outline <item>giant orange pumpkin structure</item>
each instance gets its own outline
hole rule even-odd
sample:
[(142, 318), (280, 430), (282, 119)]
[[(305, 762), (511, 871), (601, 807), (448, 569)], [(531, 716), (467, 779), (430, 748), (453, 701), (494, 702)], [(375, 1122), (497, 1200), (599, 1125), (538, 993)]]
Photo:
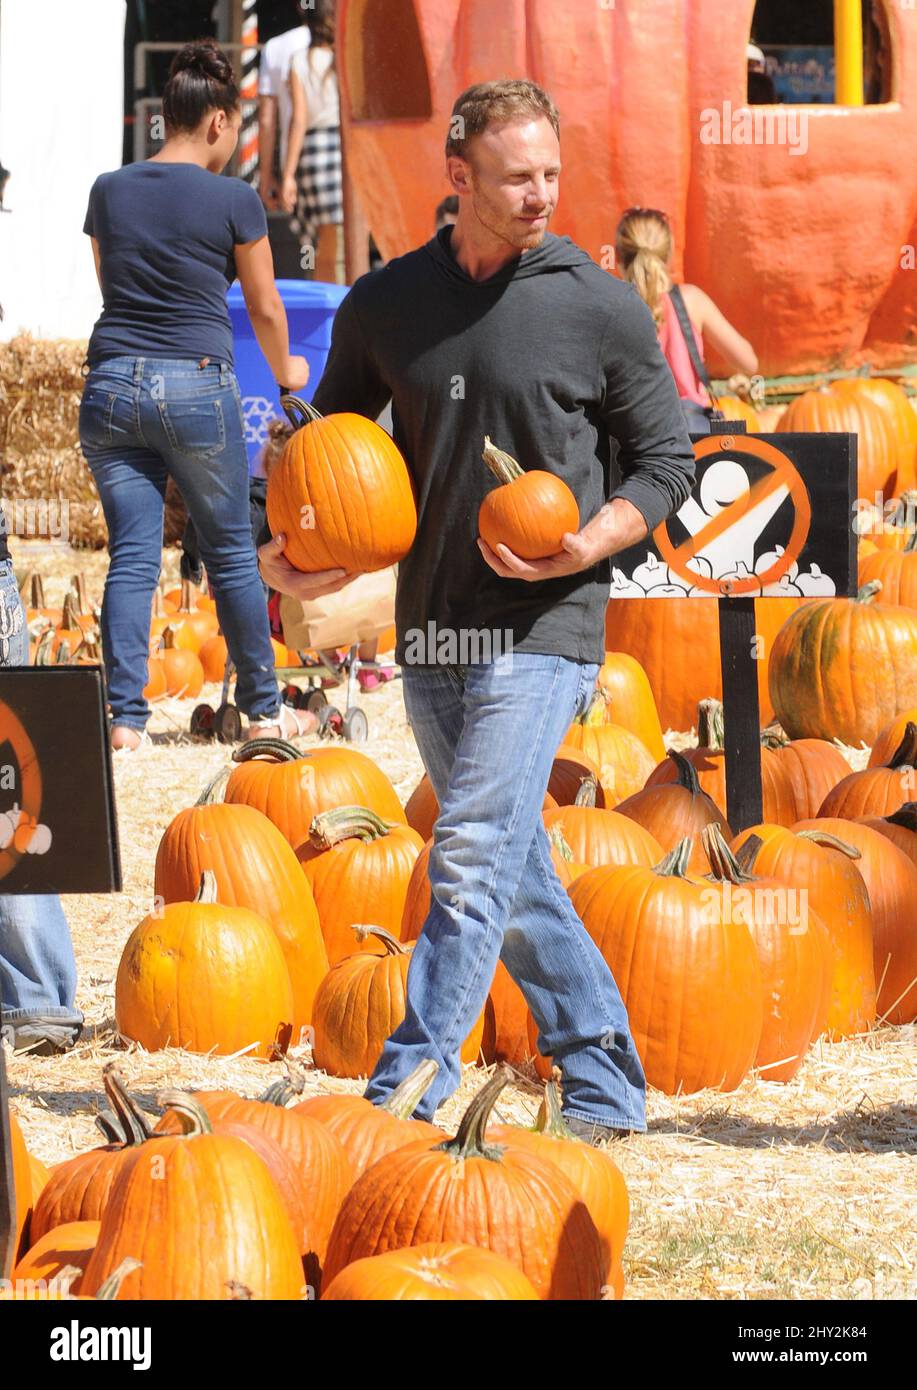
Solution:
[(917, 180), (902, 168), (901, 154), (917, 140), (917, 27), (905, 6), (883, 0), (894, 60), (892, 102), (866, 108), (818, 105), (756, 109), (784, 119), (784, 138), (726, 143), (746, 99), (746, 54), (756, 0), (641, 0), (639, 5), (586, 4), (576, 0), (501, 0), (497, 25), (491, 0), (340, 0), (338, 43), (343, 122), (350, 170), (375, 240), (387, 258), (402, 254), (429, 239), (435, 202), (445, 192), (443, 148), (454, 98), (470, 84), (510, 76), (528, 76), (548, 89), (560, 110), (564, 161), (560, 205), (551, 229), (571, 237), (609, 270), (615, 222), (633, 204), (664, 208), (671, 216), (678, 256), (673, 273), (701, 285), (743, 333), (754, 341), (764, 374), (801, 373), (870, 360), (879, 366), (917, 357), (917, 281), (901, 251), (917, 242)]

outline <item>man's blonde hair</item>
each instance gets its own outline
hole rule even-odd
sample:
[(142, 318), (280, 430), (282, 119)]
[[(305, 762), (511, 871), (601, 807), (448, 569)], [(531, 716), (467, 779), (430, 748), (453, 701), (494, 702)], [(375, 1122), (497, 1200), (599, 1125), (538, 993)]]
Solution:
[(547, 118), (558, 137), (560, 133), (559, 115), (556, 106), (546, 91), (533, 82), (522, 79), (503, 79), (498, 81), (475, 84), (461, 93), (454, 104), (446, 146), (446, 156), (458, 156), (467, 160), (469, 142), (491, 126), (523, 118)]

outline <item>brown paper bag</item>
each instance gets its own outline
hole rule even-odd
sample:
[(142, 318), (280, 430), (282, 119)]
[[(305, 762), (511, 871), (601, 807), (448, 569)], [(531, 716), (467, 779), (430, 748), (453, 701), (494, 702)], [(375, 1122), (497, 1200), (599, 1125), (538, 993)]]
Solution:
[(287, 595), (281, 597), (280, 614), (286, 646), (298, 650), (342, 647), (376, 638), (393, 623), (396, 582), (395, 568), (362, 575), (336, 592), (304, 603)]

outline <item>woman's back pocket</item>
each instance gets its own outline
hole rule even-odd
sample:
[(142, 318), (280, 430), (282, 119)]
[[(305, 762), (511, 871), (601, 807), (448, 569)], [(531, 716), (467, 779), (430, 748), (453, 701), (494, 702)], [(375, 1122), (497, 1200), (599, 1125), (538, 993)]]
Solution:
[(214, 456), (222, 451), (226, 442), (226, 432), (221, 400), (199, 401), (185, 399), (159, 402), (158, 407), (164, 430), (171, 445), (175, 451), (191, 457), (204, 458)]

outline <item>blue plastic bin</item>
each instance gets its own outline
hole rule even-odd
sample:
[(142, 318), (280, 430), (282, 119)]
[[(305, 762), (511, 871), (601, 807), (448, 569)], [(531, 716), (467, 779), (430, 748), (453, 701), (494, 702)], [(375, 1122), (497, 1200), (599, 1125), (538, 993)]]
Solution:
[[(242, 398), (250, 474), (257, 476), (259, 455), (266, 441), (270, 420), (283, 416), (276, 384), (255, 337), (244, 301), (241, 286), (236, 282), (229, 289), (227, 298), (234, 338), (235, 368)], [(338, 306), (349, 291), (347, 286), (313, 281), (277, 280), (277, 288), (286, 308), (290, 333), (291, 354), (304, 356), (310, 365), (310, 381), (300, 394), (310, 401), (323, 372), (330, 348), (332, 324)]]

